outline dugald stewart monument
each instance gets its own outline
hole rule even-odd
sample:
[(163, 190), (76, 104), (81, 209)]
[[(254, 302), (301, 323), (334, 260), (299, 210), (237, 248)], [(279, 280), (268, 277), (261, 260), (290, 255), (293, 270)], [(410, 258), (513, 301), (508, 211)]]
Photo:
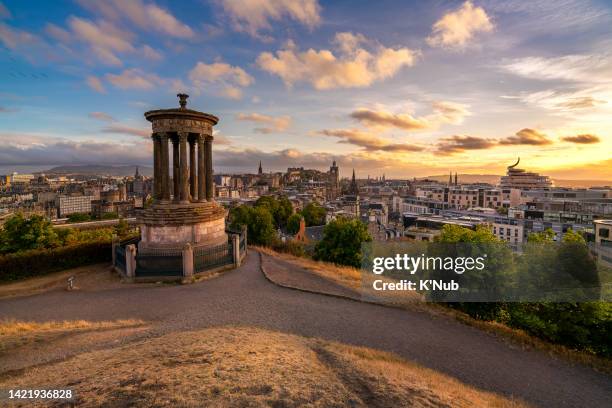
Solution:
[[(196, 247), (214, 246), (228, 241), (225, 231), (225, 210), (213, 200), (213, 171), (212, 162), (213, 126), (218, 123), (218, 118), (210, 114), (186, 108), (188, 95), (179, 93), (180, 108), (153, 110), (145, 113), (145, 118), (151, 122), (154, 151), (154, 201), (152, 206), (144, 210), (141, 215), (141, 239), (138, 249), (161, 249), (172, 248), (189, 243)], [(170, 174), (170, 148), (172, 152), (172, 171)]]
[[(148, 111), (143, 115), (152, 125), (152, 134), (154, 161), (154, 187), (152, 204), (138, 213), (138, 223), (140, 227), (140, 238), (121, 243), (117, 242), (113, 247), (114, 266), (129, 280), (140, 280), (164, 278), (177, 279), (188, 279), (196, 274), (238, 266), (246, 251), (246, 231), (236, 232), (228, 236), (225, 223), (226, 210), (214, 200), (213, 168), (212, 163), (213, 127), (219, 120), (216, 116), (187, 108), (188, 94), (177, 94), (180, 107)], [(170, 162), (170, 148), (173, 152)]]

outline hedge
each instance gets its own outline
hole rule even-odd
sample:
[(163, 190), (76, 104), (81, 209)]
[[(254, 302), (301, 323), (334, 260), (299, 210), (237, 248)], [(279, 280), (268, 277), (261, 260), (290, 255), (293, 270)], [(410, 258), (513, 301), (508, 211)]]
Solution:
[(105, 262), (110, 262), (112, 258), (112, 250), (111, 242), (106, 241), (89, 242), (49, 249), (40, 249), (24, 251), (8, 254), (0, 255), (0, 282), (8, 282), (41, 275), (66, 269), (86, 265)]

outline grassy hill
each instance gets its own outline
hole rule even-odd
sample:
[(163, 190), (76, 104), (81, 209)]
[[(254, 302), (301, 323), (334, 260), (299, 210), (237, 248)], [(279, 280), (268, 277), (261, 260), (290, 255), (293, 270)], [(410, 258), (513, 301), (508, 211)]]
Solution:
[[(23, 388), (36, 387), (71, 388), (76, 392), (76, 405), (84, 407), (111, 406), (159, 407), (194, 406), (265, 406), (280, 407), (301, 406), (334, 407), (351, 406), (398, 407), (402, 406), (423, 407), (517, 407), (525, 405), (491, 393), (480, 391), (449, 377), (401, 359), (393, 354), (321, 340), (248, 327), (221, 327), (195, 331), (171, 333), (160, 337), (142, 340), (118, 347), (82, 353), (68, 359), (25, 370), (19, 375), (0, 379), (0, 388)], [(83, 326), (67, 323), (66, 333)], [(35, 331), (36, 326), (26, 326)]]

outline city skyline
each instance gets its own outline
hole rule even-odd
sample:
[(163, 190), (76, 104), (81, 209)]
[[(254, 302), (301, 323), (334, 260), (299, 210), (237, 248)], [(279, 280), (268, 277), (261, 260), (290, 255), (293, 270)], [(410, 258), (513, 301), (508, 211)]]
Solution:
[(449, 168), (460, 173), (500, 175), (520, 155), (523, 167), (558, 178), (612, 180), (612, 62), (611, 43), (612, 7), (602, 1), (529, 2), (464, 1), (416, 2), (385, 2), (384, 7), (356, 7), (353, 2), (283, 1), (234, 1), (154, 2), (137, 0), (100, 2), (82, 0), (57, 3), (4, 1), (0, 3), (0, 84), (0, 168), (39, 167), (70, 164), (150, 164), (152, 144), (142, 112), (154, 108), (175, 107), (177, 91), (190, 93), (189, 106), (221, 117), (215, 142), (215, 169), (220, 172), (254, 171), (260, 159), (267, 171), (296, 166), (325, 169), (336, 159), (346, 178), (354, 167), (359, 178), (371, 174), (407, 178), (448, 173)]

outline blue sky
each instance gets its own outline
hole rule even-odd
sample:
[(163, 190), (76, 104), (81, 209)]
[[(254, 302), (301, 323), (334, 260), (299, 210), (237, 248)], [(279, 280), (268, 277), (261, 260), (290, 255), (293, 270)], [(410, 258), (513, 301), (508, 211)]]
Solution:
[(612, 179), (612, 5), (605, 1), (382, 1), (374, 3), (366, 1), (273, 0), (152, 1), (139, 0), (1, 1), (0, 15), (0, 168), (78, 163), (150, 164), (151, 146), (144, 110), (177, 106), (176, 91), (190, 93), (189, 106), (221, 117), (216, 133), (215, 164), (216, 171), (254, 171), (261, 158), (267, 171), (298, 165), (325, 169), (336, 158), (345, 177), (355, 167), (358, 175), (409, 177), (447, 173), (450, 169), (465, 173), (501, 173), (519, 154), (526, 167), (564, 178)]

